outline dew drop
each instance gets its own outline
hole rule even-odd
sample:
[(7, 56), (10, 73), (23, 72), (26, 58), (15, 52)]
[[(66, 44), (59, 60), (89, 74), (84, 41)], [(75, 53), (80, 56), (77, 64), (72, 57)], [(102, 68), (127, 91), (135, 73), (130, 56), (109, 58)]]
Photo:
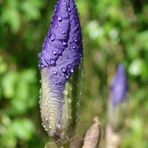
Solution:
[(57, 75), (57, 71), (52, 72), (55, 74), (53, 75)]
[(84, 56), (82, 54), (78, 55), (80, 56), (80, 58)]
[(50, 59), (50, 64), (53, 65), (55, 64), (55, 60), (54, 59)]
[(53, 55), (57, 55), (57, 52), (56, 51), (52, 51)]
[(63, 42), (64, 47), (67, 43), (65, 42)]
[(71, 12), (71, 10), (68, 6), (68, 11)]
[(75, 49), (77, 47), (74, 46), (71, 48)]
[(53, 41), (54, 41), (56, 37), (55, 38), (55, 34), (51, 34), (50, 38), (52, 42)]
[(45, 128), (45, 125), (42, 123), (43, 128)]
[(38, 67), (41, 68), (41, 66), (42, 65), (38, 64)]
[(76, 42), (77, 42), (77, 39), (73, 40)]
[(63, 31), (61, 32), (64, 34), (67, 32)]
[(61, 68), (61, 70), (64, 74), (66, 71), (66, 70), (63, 66), (63, 68)]
[(60, 23), (63, 19), (63, 17), (62, 16), (58, 16), (58, 21), (60, 21)]
[(45, 44), (44, 48), (48, 48), (48, 46), (49, 45)]
[(61, 126), (62, 125), (58, 124), (56, 125), (58, 129), (61, 129)]
[(51, 131), (49, 132), (50, 136), (54, 136), (55, 131)]
[(66, 75), (66, 79), (70, 78), (69, 77), (69, 75)]
[(72, 69), (70, 69), (70, 72), (73, 73), (75, 71)]
[(41, 63), (40, 68), (44, 68), (44, 64), (43, 66)]
[(62, 50), (59, 50), (58, 53), (60, 55), (62, 55)]
[(55, 24), (55, 28), (58, 28), (58, 24)]

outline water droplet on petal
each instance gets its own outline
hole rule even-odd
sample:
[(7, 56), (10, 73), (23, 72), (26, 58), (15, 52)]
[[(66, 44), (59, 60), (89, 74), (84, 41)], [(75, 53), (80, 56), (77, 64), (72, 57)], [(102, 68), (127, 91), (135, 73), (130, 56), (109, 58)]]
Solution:
[(77, 47), (74, 46), (71, 48), (75, 49)]
[(50, 59), (50, 63), (51, 65), (55, 65), (55, 60), (54, 59)]
[(54, 41), (56, 37), (55, 38), (55, 34), (51, 34), (50, 38), (52, 42), (53, 41)]
[(77, 39), (73, 40), (76, 42), (77, 42)]
[(83, 57), (83, 55), (81, 54), (78, 56)]
[(68, 6), (68, 11), (71, 12), (71, 10)]
[(52, 51), (53, 55), (57, 55), (57, 52), (56, 51)]
[(61, 32), (64, 34), (67, 32), (63, 31)]
[(61, 68), (61, 71), (64, 73), (66, 73), (66, 69), (64, 68), (65, 67)]
[(67, 43), (65, 42), (63, 42), (64, 47)]
[(69, 77), (69, 75), (66, 75), (66, 79), (70, 78)]
[(58, 28), (58, 24), (55, 24), (55, 28)]
[(58, 16), (58, 21), (60, 21), (60, 23), (63, 19), (63, 17), (62, 16)]
[(72, 69), (70, 69), (70, 72), (73, 73), (75, 71)]
[(57, 75), (57, 71), (52, 72), (55, 74), (53, 75)]
[(42, 125), (45, 129), (45, 126), (42, 122)]

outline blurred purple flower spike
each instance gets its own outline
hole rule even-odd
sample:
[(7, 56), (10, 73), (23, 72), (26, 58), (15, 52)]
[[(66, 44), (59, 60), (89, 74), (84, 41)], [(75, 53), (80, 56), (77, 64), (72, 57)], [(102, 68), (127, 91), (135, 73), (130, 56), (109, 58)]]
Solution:
[(125, 99), (127, 91), (127, 78), (125, 74), (124, 66), (121, 64), (119, 64), (117, 70), (116, 74), (112, 82), (110, 91), (111, 99), (111, 100), (113, 107), (115, 107)]
[(63, 129), (67, 128), (65, 127), (68, 121), (65, 121), (64, 108), (65, 105), (63, 91), (64, 93), (65, 85), (69, 78), (78, 66), (80, 63), (83, 55), (81, 29), (77, 9), (74, 0), (58, 0), (54, 12), (51, 23), (50, 28), (46, 37), (43, 44), (41, 53), (39, 55), (39, 67), (41, 71), (41, 102), (40, 100), (41, 115), (43, 126), (47, 132), (49, 136), (59, 136), (64, 135)]

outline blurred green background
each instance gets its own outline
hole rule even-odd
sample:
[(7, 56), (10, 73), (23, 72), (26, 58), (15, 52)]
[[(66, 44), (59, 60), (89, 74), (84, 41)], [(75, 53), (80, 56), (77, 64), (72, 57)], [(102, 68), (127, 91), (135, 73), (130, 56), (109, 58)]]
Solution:
[[(80, 120), (77, 132), (78, 135), (83, 135), (85, 130), (88, 128), (94, 116), (99, 114), (102, 126), (104, 129), (106, 120), (107, 103), (109, 95), (109, 87), (118, 63), (123, 63), (125, 67), (128, 78), (128, 106), (126, 109), (126, 119), (124, 116), (122, 133), (123, 137), (121, 148), (148, 148), (148, 76), (148, 0), (75, 0), (79, 11), (83, 34), (84, 52), (84, 75), (83, 96), (80, 116)], [(42, 148), (47, 141), (49, 140), (41, 125), (38, 101), (39, 103), (40, 73), (37, 66), (38, 64), (38, 53), (40, 52), (43, 41), (49, 27), (50, 21), (54, 6), (56, 2), (55, 0), (0, 0), (0, 148)], [(102, 138), (104, 140), (104, 133)]]

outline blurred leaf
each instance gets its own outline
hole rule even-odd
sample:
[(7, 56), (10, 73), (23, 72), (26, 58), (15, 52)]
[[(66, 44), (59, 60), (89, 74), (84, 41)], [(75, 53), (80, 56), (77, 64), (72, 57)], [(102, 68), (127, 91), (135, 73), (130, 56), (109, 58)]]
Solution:
[(103, 37), (104, 33), (103, 27), (102, 29), (100, 25), (100, 28), (99, 25), (97, 21), (91, 21), (87, 26), (87, 30), (91, 39), (97, 40), (102, 37)]
[(137, 59), (135, 60), (134, 60), (131, 64), (129, 68), (129, 73), (133, 75), (137, 76), (141, 75), (142, 72), (143, 62), (141, 59)]
[(23, 11), (24, 15), (25, 16), (27, 20), (37, 20), (40, 16), (40, 12), (39, 7), (40, 9), (43, 5), (42, 1), (40, 0), (26, 0), (28, 1), (23, 1), (20, 6), (21, 10)]
[[(12, 109), (13, 113), (20, 114), (21, 114), (27, 111), (28, 109), (29, 108), (36, 105), (36, 101), (35, 99), (37, 98), (35, 98), (37, 94), (37, 89), (36, 92), (34, 92), (34, 86), (33, 86), (36, 82), (36, 81), (35, 77), (36, 78), (35, 74), (36, 74), (34, 70), (32, 69), (30, 69), (22, 71), (22, 73), (20, 73), (16, 86), (15, 90), (15, 94), (13, 100), (11, 100), (12, 105)], [(32, 93), (33, 91), (34, 93)]]
[(4, 61), (2, 56), (0, 56), (0, 74), (4, 74), (2, 73), (6, 72), (7, 68), (7, 65)]
[(14, 135), (11, 129), (9, 127), (5, 133), (4, 132), (2, 138), (0, 138), (0, 142), (2, 147), (9, 148), (15, 148), (17, 143), (17, 140)]
[(2, 83), (1, 83), (3, 91), (3, 95), (7, 98), (10, 99), (14, 96), (15, 92), (15, 88), (17, 80), (18, 75), (17, 74), (15, 71), (11, 71), (8, 73), (6, 73), (2, 79)]
[(14, 33), (16, 33), (20, 28), (21, 23), (19, 11), (18, 13), (17, 9), (10, 7), (6, 7), (3, 11), (1, 18), (2, 23), (10, 25), (11, 28)]
[(34, 127), (33, 123), (29, 120), (27, 119), (18, 119), (14, 121), (11, 127), (14, 133), (17, 138), (25, 140), (29, 140), (33, 134), (35, 130)]
[(139, 46), (137, 47), (142, 48), (146, 50), (148, 54), (148, 31), (144, 31), (144, 32), (139, 33), (136, 38), (136, 46)]

